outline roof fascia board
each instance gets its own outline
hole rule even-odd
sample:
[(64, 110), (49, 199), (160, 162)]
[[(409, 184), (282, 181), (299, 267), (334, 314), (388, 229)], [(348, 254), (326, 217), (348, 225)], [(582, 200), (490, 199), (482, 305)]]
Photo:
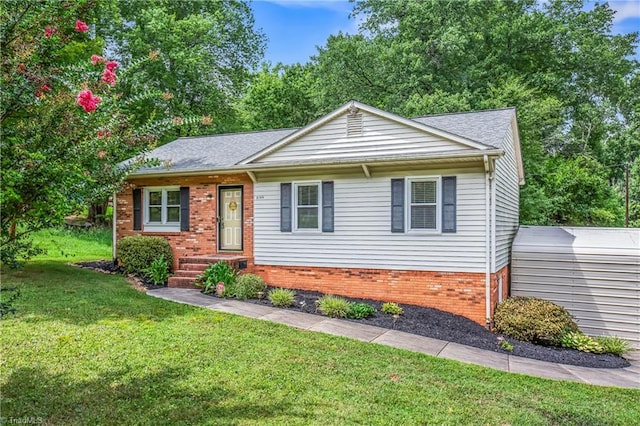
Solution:
[(483, 150), (492, 149), (493, 147), (426, 125), (374, 107), (352, 100), (332, 112), (300, 129), (270, 146), (238, 163), (239, 164), (247, 164), (264, 157), (280, 149), (306, 134), (312, 131), (354, 107), (380, 117), (403, 124), (414, 129), (447, 139), (472, 148)]
[(372, 114), (388, 119), (388, 120), (398, 122), (412, 128), (438, 136), (461, 144), (473, 148), (484, 150), (493, 149), (492, 147), (452, 133), (409, 119), (400, 116), (383, 110), (360, 103), (356, 101), (352, 101), (355, 106)]
[(519, 131), (517, 121), (517, 111), (515, 108), (514, 111), (511, 123), (513, 136), (513, 140), (514, 150), (516, 158), (519, 182), (520, 187), (525, 184), (525, 180), (523, 163), (521, 151), (521, 147), (519, 135)]
[(154, 171), (130, 174), (127, 179), (132, 179), (156, 177), (179, 176), (197, 176), (215, 174), (235, 174), (253, 172), (258, 172), (262, 170), (276, 170), (307, 169), (311, 167), (320, 168), (359, 167), (363, 164), (370, 165), (399, 164), (397, 163), (434, 163), (439, 161), (437, 160), (475, 159), (482, 161), (484, 155), (491, 157), (499, 157), (503, 155), (504, 151), (500, 149), (491, 149), (482, 151), (457, 153), (453, 154), (435, 155), (432, 154), (428, 156), (392, 158), (394, 157), (372, 158), (366, 159), (360, 158), (337, 161), (334, 160), (323, 162), (252, 164), (242, 164), (221, 169), (191, 170), (172, 170)]
[(294, 140), (299, 138), (319, 127), (329, 121), (340, 115), (347, 110), (354, 101), (350, 101), (332, 112), (299, 129), (291, 134), (251, 156), (237, 163), (241, 165), (247, 164), (265, 156), (289, 144)]

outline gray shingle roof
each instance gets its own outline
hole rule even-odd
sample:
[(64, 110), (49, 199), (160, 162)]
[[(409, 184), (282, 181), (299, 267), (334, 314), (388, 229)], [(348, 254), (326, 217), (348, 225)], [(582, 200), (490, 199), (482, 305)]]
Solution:
[[(194, 137), (183, 137), (153, 150), (147, 154), (147, 158), (153, 158), (169, 162), (171, 171), (193, 171), (215, 169), (223, 169), (237, 164), (244, 159), (260, 151), (292, 133), (298, 129), (282, 129), (276, 130), (226, 134)], [(141, 174), (156, 171), (168, 170), (164, 165), (156, 167), (144, 167), (137, 170), (134, 174)]]
[(505, 133), (511, 124), (511, 119), (515, 111), (514, 107), (504, 109), (435, 115), (413, 118), (413, 120), (432, 127), (442, 130), (497, 148), (501, 148)]
[[(147, 154), (147, 158), (155, 158), (170, 164), (170, 169), (165, 165), (157, 167), (145, 167), (137, 170), (133, 175), (167, 171), (176, 172), (215, 170), (224, 169), (238, 164), (243, 160), (254, 155), (298, 130), (297, 128), (285, 129), (181, 138), (155, 149)], [(506, 109), (436, 115), (413, 118), (412, 120), (495, 148), (502, 148), (501, 144), (515, 110), (511, 108)]]

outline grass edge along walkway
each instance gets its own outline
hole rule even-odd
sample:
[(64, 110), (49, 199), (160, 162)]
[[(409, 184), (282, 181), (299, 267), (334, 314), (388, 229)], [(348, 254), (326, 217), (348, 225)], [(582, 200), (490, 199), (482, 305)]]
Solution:
[(2, 415), (3, 419), (38, 418), (50, 424), (520, 424), (634, 424), (640, 416), (640, 391), (587, 385), (516, 375), (383, 346), (291, 328), (286, 326), (197, 308), (150, 297), (133, 289), (123, 278), (67, 266), (60, 262), (30, 262), (22, 271), (3, 271), (3, 286), (18, 285), (23, 292), (17, 303), (18, 313), (2, 320), (0, 339), (2, 354)]
[(198, 289), (160, 288), (146, 292), (152, 296), (200, 307), (288, 325), (306, 330), (326, 333), (418, 352), (447, 359), (455, 360), (508, 372), (526, 374), (533, 376), (591, 384), (627, 388), (640, 389), (640, 363), (632, 359), (632, 366), (625, 368), (593, 368), (562, 364), (515, 356), (508, 353), (500, 353), (437, 339), (390, 329), (361, 324), (357, 322), (283, 309), (236, 300), (216, 298), (202, 294)]

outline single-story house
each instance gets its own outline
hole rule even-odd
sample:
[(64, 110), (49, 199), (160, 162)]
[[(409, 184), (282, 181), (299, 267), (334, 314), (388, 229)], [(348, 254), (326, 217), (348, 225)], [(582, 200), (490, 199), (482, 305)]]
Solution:
[(174, 271), (169, 286), (191, 286), (196, 275), (206, 264), (222, 258), (263, 277), (270, 285), (318, 291), (325, 293), (433, 307), (459, 314), (485, 325), (496, 303), (508, 294), (511, 244), (518, 226), (519, 187), (524, 181), (515, 108), (427, 116), (409, 119), (352, 100), (341, 107), (302, 128), (180, 138), (151, 152), (148, 156), (162, 160), (163, 166), (141, 168), (129, 177), (127, 188), (117, 194), (114, 224), (116, 240), (129, 235), (161, 235), (171, 243), (175, 254)]

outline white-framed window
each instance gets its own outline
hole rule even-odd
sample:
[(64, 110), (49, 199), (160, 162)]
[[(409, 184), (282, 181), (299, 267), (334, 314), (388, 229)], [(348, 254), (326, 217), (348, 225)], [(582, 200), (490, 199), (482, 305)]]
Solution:
[(440, 227), (441, 205), (440, 200), (441, 184), (441, 180), (439, 176), (428, 176), (426, 177), (408, 177), (406, 180), (406, 216), (407, 229), (410, 231), (439, 231)]
[(320, 231), (322, 222), (322, 209), (319, 207), (322, 206), (322, 199), (321, 186), (320, 182), (299, 182), (294, 184), (294, 205), (295, 209), (294, 214), (295, 225), (294, 229), (297, 231)]
[(180, 187), (147, 187), (144, 192), (144, 216), (145, 230), (150, 231), (180, 231)]

